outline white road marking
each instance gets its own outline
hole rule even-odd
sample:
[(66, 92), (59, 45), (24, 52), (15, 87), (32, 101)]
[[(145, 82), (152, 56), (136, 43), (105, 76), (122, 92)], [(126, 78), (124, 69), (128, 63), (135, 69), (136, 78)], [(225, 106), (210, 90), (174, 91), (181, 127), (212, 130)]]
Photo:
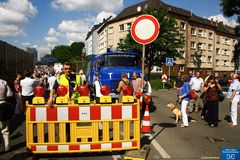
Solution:
[(122, 159), (120, 155), (112, 155), (113, 159), (116, 160), (121, 160)]
[(152, 140), (151, 143), (158, 152), (162, 157), (163, 158), (165, 159), (166, 158), (170, 159), (171, 158), (168, 154), (162, 147), (154, 138), (153, 140), (153, 136), (150, 134), (143, 134), (149, 136), (149, 140)]

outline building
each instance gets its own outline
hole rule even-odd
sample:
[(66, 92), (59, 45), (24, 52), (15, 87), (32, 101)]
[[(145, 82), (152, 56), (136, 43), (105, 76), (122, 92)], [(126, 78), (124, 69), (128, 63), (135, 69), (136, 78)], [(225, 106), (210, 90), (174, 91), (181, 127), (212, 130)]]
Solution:
[(26, 47), (25, 51), (31, 54), (33, 58), (33, 64), (37, 64), (36, 63), (38, 60), (38, 53), (36, 49), (37, 48), (34, 48)]
[(111, 16), (108, 18), (103, 20), (103, 22), (99, 24), (93, 26), (92, 28), (87, 34), (85, 47), (86, 47), (86, 56), (98, 53), (98, 49), (99, 43), (98, 44), (99, 39), (98, 36), (99, 38), (98, 32), (97, 34), (98, 29), (108, 21), (112, 19), (112, 16)]
[[(154, 7), (158, 6), (163, 9), (168, 11), (168, 15), (176, 17), (176, 19), (180, 32), (184, 35), (185, 45), (183, 48), (179, 49), (179, 51), (183, 58), (177, 58), (174, 63), (176, 64), (171, 68), (171, 73), (175, 75), (179, 72), (188, 73), (189, 70), (195, 71), (196, 67), (193, 62), (194, 60), (194, 52), (202, 52), (201, 62), (201, 70), (204, 75), (211, 73), (213, 73), (217, 76), (222, 76), (222, 74), (234, 71), (234, 64), (232, 61), (234, 48), (234, 44), (237, 42), (237, 38), (234, 34), (234, 28), (225, 25), (221, 22), (217, 22), (199, 17), (195, 15), (190, 11), (175, 7), (164, 3), (159, 0), (147, 0), (142, 2), (126, 8), (122, 11), (113, 19), (107, 22), (99, 28), (98, 33), (99, 37), (98, 48), (98, 53), (102, 53), (106, 52), (107, 48), (111, 48), (116, 51), (119, 43), (124, 40), (130, 29), (133, 22), (138, 16), (142, 14), (142, 10), (146, 9), (148, 7)], [(167, 73), (169, 68), (163, 65), (163, 68), (157, 70)]]

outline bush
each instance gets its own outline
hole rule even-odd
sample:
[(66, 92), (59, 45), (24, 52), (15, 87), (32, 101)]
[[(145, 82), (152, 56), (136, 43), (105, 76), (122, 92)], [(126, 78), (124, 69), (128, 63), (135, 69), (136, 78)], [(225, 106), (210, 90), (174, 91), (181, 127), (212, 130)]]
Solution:
[[(150, 81), (152, 88), (152, 89), (156, 90), (161, 89), (163, 89), (163, 84), (160, 79), (152, 79), (154, 80), (150, 80)], [(168, 89), (173, 88), (173, 84), (174, 80), (171, 79), (170, 82), (166, 82), (165, 85), (165, 89)]]

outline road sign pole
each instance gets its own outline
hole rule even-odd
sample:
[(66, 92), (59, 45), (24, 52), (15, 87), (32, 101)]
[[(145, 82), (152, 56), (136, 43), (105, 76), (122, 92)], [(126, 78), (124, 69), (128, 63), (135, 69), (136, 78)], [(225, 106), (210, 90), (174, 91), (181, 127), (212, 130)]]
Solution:
[(170, 66), (168, 66), (168, 78), (169, 76), (168, 81), (170, 81)]
[(144, 85), (143, 87), (144, 84), (144, 77), (145, 63), (145, 44), (143, 44), (143, 48), (142, 59), (142, 92), (143, 90)]

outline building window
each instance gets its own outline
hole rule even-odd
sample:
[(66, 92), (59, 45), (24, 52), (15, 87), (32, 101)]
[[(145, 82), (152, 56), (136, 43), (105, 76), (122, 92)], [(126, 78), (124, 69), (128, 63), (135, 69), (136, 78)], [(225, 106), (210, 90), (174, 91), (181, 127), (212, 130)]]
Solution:
[(227, 45), (229, 45), (229, 39), (225, 38), (222, 39), (222, 44)]
[(185, 36), (181, 36), (181, 42), (182, 40), (185, 44), (186, 40), (186, 37)]
[(213, 32), (209, 32), (208, 37), (209, 39), (213, 39)]
[(185, 51), (180, 51), (180, 54), (182, 58), (185, 58)]
[(230, 55), (229, 51), (227, 49), (223, 49), (222, 51), (222, 55)]
[(196, 35), (196, 28), (191, 28), (191, 35)]
[(193, 62), (194, 60), (194, 55), (191, 55), (190, 57), (190, 61)]
[(216, 36), (218, 37), (215, 39), (217, 39), (216, 42), (218, 44), (220, 44), (220, 36)]
[(162, 68), (160, 67), (156, 67), (156, 72), (162, 72)]
[(120, 31), (124, 31), (124, 24), (120, 24), (122, 25), (119, 25)]
[(179, 67), (179, 71), (182, 72), (184, 72), (184, 65), (180, 65)]
[(220, 64), (220, 60), (218, 59), (216, 59), (216, 65), (219, 66)]
[(233, 62), (231, 62), (233, 68), (234, 66), (235, 68), (235, 63)]
[(186, 30), (186, 23), (184, 22), (180, 22), (180, 29), (185, 30)]
[(208, 62), (212, 63), (212, 56), (208, 56)]
[(204, 64), (206, 61), (205, 56), (202, 56), (201, 59), (201, 60)]
[(122, 44), (124, 43), (124, 39), (120, 38), (122, 39), (119, 39), (119, 43)]
[(213, 45), (212, 44), (208, 44), (208, 50), (211, 51), (213, 50)]
[(191, 47), (192, 49), (196, 49), (196, 42), (191, 42)]
[(127, 23), (126, 25), (126, 29), (129, 30), (131, 29), (131, 25), (133, 25), (131, 23)]
[(231, 45), (235, 46), (235, 45), (237, 42), (238, 41), (233, 39), (233, 44)]
[(216, 54), (219, 55), (220, 55), (220, 48), (216, 48)]
[(109, 27), (109, 32), (108, 30), (109, 34), (111, 34), (113, 33), (113, 27)]
[(227, 60), (223, 60), (225, 61), (222, 61), (222, 65), (225, 66), (229, 66), (229, 62)]
[(207, 73), (208, 75), (212, 73), (212, 70), (207, 70)]
[(202, 50), (206, 50), (206, 44), (204, 43), (199, 42), (198, 44), (198, 48)]
[(199, 30), (198, 35), (201, 37), (206, 37), (206, 31), (204, 30)]

